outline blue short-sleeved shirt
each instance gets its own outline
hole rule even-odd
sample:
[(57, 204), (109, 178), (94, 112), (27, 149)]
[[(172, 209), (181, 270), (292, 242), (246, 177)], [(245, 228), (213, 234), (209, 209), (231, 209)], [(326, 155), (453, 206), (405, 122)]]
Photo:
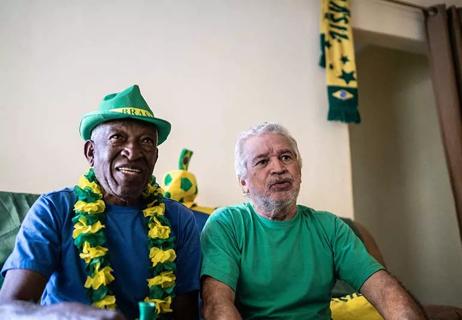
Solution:
[[(91, 304), (83, 286), (86, 278), (84, 263), (79, 257), (79, 253), (73, 242), (72, 234), (73, 228), (72, 218), (74, 215), (73, 208), (76, 198), (72, 189), (68, 188), (42, 195), (32, 207), (26, 216), (17, 237), (14, 250), (5, 263), (2, 270), (3, 277), (11, 269), (29, 269), (40, 273), (49, 279), (41, 300), (41, 304), (50, 304), (68, 301), (74, 301)], [(151, 264), (148, 258), (146, 228), (142, 211), (138, 208), (110, 205), (106, 205), (106, 233), (109, 256), (116, 280), (111, 285), (116, 296), (118, 308), (130, 319), (138, 316), (138, 303), (146, 297), (148, 290), (147, 284), (148, 268)], [(179, 295), (199, 289), (200, 252), (199, 233), (191, 210), (174, 201), (165, 198), (166, 216), (171, 224), (172, 231), (175, 236), (176, 264), (176, 281), (175, 294)]]

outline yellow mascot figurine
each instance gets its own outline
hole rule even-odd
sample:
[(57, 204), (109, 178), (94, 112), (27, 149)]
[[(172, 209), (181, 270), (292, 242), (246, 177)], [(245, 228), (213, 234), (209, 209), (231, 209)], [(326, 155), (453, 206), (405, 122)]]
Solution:
[(195, 217), (196, 223), (201, 231), (205, 223), (209, 216), (216, 208), (200, 206), (195, 203), (195, 199), (198, 193), (198, 187), (196, 177), (192, 173), (188, 171), (189, 163), (193, 153), (191, 150), (183, 149), (181, 152), (177, 170), (171, 170), (165, 174), (162, 180), (161, 187), (163, 188), (165, 197), (178, 201), (193, 211)]

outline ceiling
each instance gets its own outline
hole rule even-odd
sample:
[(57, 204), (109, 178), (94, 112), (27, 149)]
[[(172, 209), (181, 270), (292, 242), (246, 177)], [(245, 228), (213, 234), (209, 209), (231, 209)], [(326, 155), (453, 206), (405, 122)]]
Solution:
[(408, 0), (404, 2), (407, 2), (412, 3), (424, 6), (430, 6), (440, 4), (455, 5), (462, 6), (462, 0)]

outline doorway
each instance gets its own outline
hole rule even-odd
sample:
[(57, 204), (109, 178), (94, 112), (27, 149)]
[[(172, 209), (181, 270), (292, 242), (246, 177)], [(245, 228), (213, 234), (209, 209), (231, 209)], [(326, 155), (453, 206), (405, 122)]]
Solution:
[(462, 249), (459, 237), (455, 211), (439, 128), (428, 64), (425, 54), (398, 50), (376, 45), (364, 45), (357, 52), (357, 60), (359, 91), (359, 107), (363, 122), (359, 125), (350, 125), (350, 137), (353, 191), (355, 218), (370, 230), (383, 254), (389, 271), (398, 277), (402, 282), (423, 304), (446, 304), (462, 307), (462, 275)]

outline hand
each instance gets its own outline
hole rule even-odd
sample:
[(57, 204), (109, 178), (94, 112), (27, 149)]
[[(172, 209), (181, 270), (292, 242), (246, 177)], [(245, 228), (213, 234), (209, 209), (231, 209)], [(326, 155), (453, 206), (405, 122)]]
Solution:
[(62, 316), (67, 319), (71, 320), (75, 319), (82, 320), (126, 320), (126, 318), (119, 312), (111, 310), (105, 310), (99, 309), (86, 305), (79, 303), (59, 303), (61, 304), (50, 305), (43, 308), (43, 315), (53, 315), (55, 314), (61, 317)]

